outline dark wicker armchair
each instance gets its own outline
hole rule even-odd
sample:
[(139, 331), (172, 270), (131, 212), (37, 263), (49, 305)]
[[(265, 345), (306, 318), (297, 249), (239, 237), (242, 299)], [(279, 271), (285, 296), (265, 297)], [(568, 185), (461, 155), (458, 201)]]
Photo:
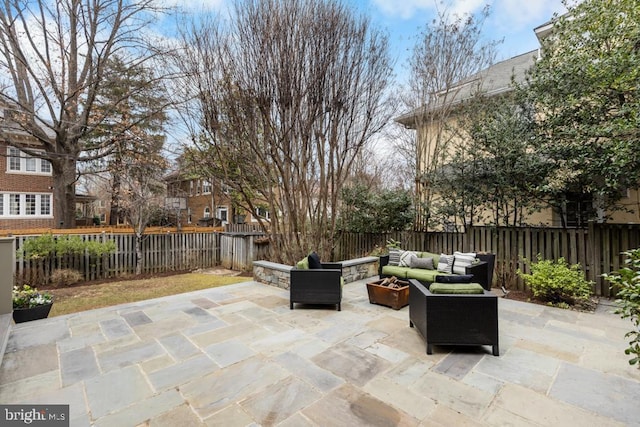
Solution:
[(455, 294), (434, 294), (417, 280), (411, 279), (409, 290), (409, 307), (410, 327), (415, 327), (426, 341), (426, 354), (432, 354), (433, 345), (490, 345), (494, 356), (499, 356), (498, 321), (498, 304), (496, 295), (488, 291), (484, 290), (482, 294), (467, 295)]
[(290, 272), (290, 309), (294, 309), (294, 303), (308, 304), (335, 305), (338, 311), (341, 311), (342, 288), (342, 264), (338, 263), (322, 263), (322, 269), (299, 269), (295, 266)]

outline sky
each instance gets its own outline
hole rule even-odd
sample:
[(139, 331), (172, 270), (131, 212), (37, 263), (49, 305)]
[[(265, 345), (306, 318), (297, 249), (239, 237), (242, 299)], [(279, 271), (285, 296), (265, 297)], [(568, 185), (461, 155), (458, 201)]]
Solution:
[[(533, 29), (551, 19), (554, 13), (562, 14), (567, 11), (560, 0), (342, 0), (357, 10), (370, 16), (374, 25), (388, 33), (391, 53), (396, 60), (396, 74), (400, 83), (408, 75), (407, 62), (416, 39), (422, 29), (436, 18), (438, 9), (446, 9), (453, 14), (479, 13), (487, 3), (491, 8), (491, 13), (483, 28), (484, 38), (488, 41), (504, 40), (499, 46), (496, 62), (536, 49), (539, 45)], [(194, 11), (206, 9), (222, 12), (233, 0), (162, 0), (167, 6), (177, 6)]]
[[(391, 54), (395, 61), (396, 84), (405, 85), (409, 77), (408, 62), (412, 48), (422, 29), (438, 16), (437, 10), (445, 9), (452, 14), (479, 13), (487, 4), (491, 7), (491, 12), (483, 28), (484, 41), (504, 40), (497, 47), (496, 62), (534, 50), (540, 46), (533, 30), (551, 19), (555, 13), (561, 14), (567, 11), (560, 0), (341, 0), (370, 17), (374, 26), (388, 33)], [(205, 11), (220, 12), (223, 16), (228, 14), (228, 8), (235, 0), (160, 0), (165, 6), (178, 6), (188, 14)]]
[(437, 16), (437, 10), (445, 8), (453, 14), (479, 13), (486, 4), (490, 4), (491, 12), (482, 29), (486, 41), (504, 40), (498, 47), (497, 62), (536, 49), (539, 45), (533, 29), (551, 19), (554, 13), (563, 13), (567, 11), (560, 0), (451, 0), (447, 1), (427, 0), (349, 0), (355, 7), (368, 12), (376, 25), (388, 31), (393, 53), (399, 56), (398, 66), (404, 66), (417, 37), (422, 29)]

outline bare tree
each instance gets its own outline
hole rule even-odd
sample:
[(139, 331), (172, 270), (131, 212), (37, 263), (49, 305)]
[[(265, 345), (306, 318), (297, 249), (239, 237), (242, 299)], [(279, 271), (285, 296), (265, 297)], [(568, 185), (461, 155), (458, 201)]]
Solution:
[[(133, 2), (118, 0), (96, 0), (89, 2), (78, 0), (3, 0), (0, 10), (0, 75), (5, 76), (1, 82), (0, 99), (12, 108), (11, 117), (18, 129), (8, 130), (24, 132), (39, 142), (45, 154), (31, 146), (14, 141), (20, 149), (30, 155), (48, 159), (51, 163), (54, 180), (54, 215), (61, 227), (72, 227), (75, 223), (75, 188), (77, 163), (86, 159), (87, 138), (109, 115), (109, 109), (104, 109), (102, 114), (91, 114), (98, 103), (103, 74), (108, 60), (117, 54), (126, 59), (128, 64), (139, 63), (150, 57), (142, 38), (143, 29), (154, 16), (153, 0), (142, 0)], [(122, 92), (118, 102), (125, 102), (131, 94)]]
[(407, 127), (416, 130), (415, 140), (409, 142), (405, 139), (399, 140), (404, 150), (415, 152), (416, 168), (416, 228), (427, 229), (431, 218), (431, 205), (434, 197), (433, 178), (443, 164), (455, 135), (447, 130), (451, 124), (450, 120), (458, 106), (463, 93), (469, 93), (470, 86), (478, 90), (481, 82), (469, 80), (465, 86), (460, 84), (492, 63), (495, 57), (496, 42), (482, 43), (482, 26), (489, 13), (488, 6), (477, 16), (452, 16), (446, 11), (438, 11), (438, 18), (431, 24), (426, 26), (414, 48), (410, 62), (410, 76), (407, 93), (404, 102), (409, 112), (398, 120)]
[(140, 145), (147, 147), (154, 147), (154, 149), (144, 153), (139, 152), (125, 158), (119, 168), (120, 176), (120, 207), (126, 219), (133, 228), (136, 239), (136, 274), (142, 274), (143, 260), (142, 244), (146, 227), (164, 206), (165, 185), (163, 181), (163, 177), (168, 167), (167, 160), (160, 155), (160, 148), (164, 142), (164, 138), (146, 134), (142, 131), (136, 136), (141, 140)]
[(340, 191), (362, 149), (389, 119), (385, 109), (386, 91), (391, 75), (387, 38), (371, 27), (368, 19), (357, 16), (343, 4), (330, 0), (249, 0), (236, 3), (229, 24), (223, 27), (210, 22), (192, 29), (184, 38), (185, 50), (179, 61), (187, 77), (184, 92), (193, 94), (198, 101), (193, 129), (194, 141), (203, 154), (202, 158), (239, 196), (244, 207), (253, 213), (257, 202), (269, 205), (271, 219), (269, 229), (275, 258), (285, 262), (292, 262), (311, 249), (318, 250), (323, 258), (329, 258), (333, 249)]

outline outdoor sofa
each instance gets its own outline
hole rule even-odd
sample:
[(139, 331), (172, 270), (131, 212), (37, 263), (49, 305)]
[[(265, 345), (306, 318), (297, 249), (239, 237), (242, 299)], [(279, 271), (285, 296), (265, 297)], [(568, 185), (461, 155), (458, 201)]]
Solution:
[(290, 270), (290, 309), (294, 310), (294, 303), (318, 305), (335, 305), (337, 310), (341, 312), (342, 288), (342, 263), (321, 263), (314, 253), (306, 257)]
[[(485, 289), (477, 289), (482, 293), (466, 294), (432, 293), (429, 288), (437, 286), (441, 284), (432, 284), (426, 286), (414, 279), (409, 279), (409, 307), (410, 327), (417, 329), (420, 334), (426, 342), (426, 354), (432, 354), (434, 345), (456, 345), (463, 346), (490, 345), (494, 356), (499, 356), (498, 319), (498, 308), (497, 295)], [(449, 287), (472, 287), (466, 284), (442, 284), (442, 289)]]
[[(437, 276), (458, 276), (462, 275), (467, 276), (472, 275), (472, 281), (481, 284), (484, 289), (490, 291), (492, 282), (495, 260), (495, 254), (488, 253), (484, 254), (453, 252), (453, 262), (450, 267), (452, 272), (439, 271), (438, 267), (441, 255), (436, 253), (412, 251), (400, 251), (402, 256), (407, 253), (416, 257), (418, 261), (432, 258), (432, 268), (424, 268), (424, 263), (419, 266), (412, 265), (409, 260), (409, 265), (391, 265), (390, 262), (391, 253), (380, 257), (378, 271), (380, 278), (395, 276), (400, 279), (415, 279), (426, 285), (435, 282)], [(474, 258), (471, 263), (456, 265), (456, 253), (461, 260), (464, 257), (467, 262), (470, 258)], [(452, 277), (452, 282), (456, 279)]]

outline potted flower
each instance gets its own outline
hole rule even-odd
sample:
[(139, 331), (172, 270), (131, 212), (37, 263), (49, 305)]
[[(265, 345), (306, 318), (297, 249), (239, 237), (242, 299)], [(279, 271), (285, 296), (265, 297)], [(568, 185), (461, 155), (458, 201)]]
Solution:
[(32, 320), (46, 318), (50, 311), (53, 303), (53, 299), (52, 295), (46, 292), (39, 292), (37, 288), (26, 285), (21, 286), (23, 287), (14, 286), (12, 291), (13, 309), (13, 318), (16, 323), (20, 323)]

